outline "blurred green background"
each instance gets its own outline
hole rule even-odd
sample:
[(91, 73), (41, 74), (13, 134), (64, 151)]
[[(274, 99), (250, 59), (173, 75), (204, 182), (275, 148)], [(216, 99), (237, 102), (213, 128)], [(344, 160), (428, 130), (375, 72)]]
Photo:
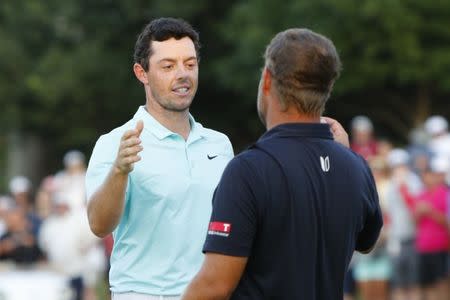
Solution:
[(98, 136), (125, 122), (145, 100), (143, 89), (132, 74), (132, 56), (135, 39), (145, 24), (154, 17), (169, 16), (185, 18), (199, 31), (202, 42), (199, 90), (191, 110), (196, 119), (205, 125), (228, 134), (238, 153), (265, 131), (257, 118), (255, 101), (264, 48), (276, 32), (291, 27), (306, 27), (325, 35), (333, 40), (340, 54), (344, 68), (327, 108), (327, 114), (338, 119), (346, 126), (355, 114), (365, 114), (374, 121), (377, 134), (388, 137), (396, 144), (406, 144), (409, 131), (418, 125), (429, 115), (435, 113), (450, 117), (450, 1), (432, 0), (293, 0), (277, 1), (262, 0), (196, 1), (140, 0), (50, 0), (35, 1), (0, 0), (0, 193), (4, 191), (10, 177), (21, 172), (35, 180), (60, 169), (62, 156), (68, 149), (81, 149), (88, 156)]

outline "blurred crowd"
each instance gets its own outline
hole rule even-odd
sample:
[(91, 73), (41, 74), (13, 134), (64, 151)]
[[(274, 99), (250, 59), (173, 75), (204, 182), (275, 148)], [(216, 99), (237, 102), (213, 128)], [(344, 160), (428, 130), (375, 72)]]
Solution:
[(357, 116), (351, 122), (351, 146), (353, 150), (363, 156), (371, 167), (379, 196), (380, 205), (383, 212), (384, 225), (379, 241), (371, 253), (367, 255), (354, 254), (345, 282), (345, 299), (380, 300), (386, 299), (401, 300), (450, 300), (450, 194), (449, 190), (450, 176), (450, 134), (448, 130), (448, 122), (443, 116), (430, 116), (421, 127), (413, 130), (409, 137), (409, 145), (399, 148), (387, 139), (377, 138), (372, 121), (365, 116)]
[[(385, 224), (379, 240), (373, 251), (367, 255), (354, 254), (345, 282), (345, 299), (378, 300), (390, 299), (397, 300), (450, 300), (450, 194), (449, 190), (450, 176), (450, 134), (448, 130), (448, 122), (443, 116), (433, 116), (427, 119), (423, 126), (412, 131), (409, 145), (400, 149), (387, 139), (378, 138), (370, 119), (365, 116), (357, 116), (352, 120), (350, 132), (352, 149), (366, 159), (373, 172), (384, 216)], [(31, 270), (45, 268), (66, 278), (72, 291), (71, 299), (96, 300), (96, 287), (105, 280), (108, 269), (108, 259), (112, 246), (112, 237), (100, 240), (91, 233), (86, 215), (86, 205), (84, 181), (86, 164), (84, 154), (75, 150), (67, 153), (63, 159), (64, 168), (56, 174), (45, 177), (36, 189), (27, 177), (17, 176), (9, 181), (9, 193), (0, 196), (0, 275), (12, 268)]]
[[(102, 280), (104, 281), (107, 267), (107, 254), (104, 240), (98, 239), (90, 230), (86, 213), (85, 186), (85, 156), (80, 152), (75, 150), (67, 153), (63, 159), (64, 169), (56, 174), (45, 177), (35, 190), (29, 179), (23, 176), (16, 176), (9, 181), (9, 193), (0, 196), (0, 275), (15, 270), (25, 270), (29, 273), (44, 269), (60, 275), (66, 279), (67, 285), (71, 292), (67, 299), (86, 300), (93, 300), (98, 299), (96, 289)], [(27, 288), (24, 281), (23, 288)]]

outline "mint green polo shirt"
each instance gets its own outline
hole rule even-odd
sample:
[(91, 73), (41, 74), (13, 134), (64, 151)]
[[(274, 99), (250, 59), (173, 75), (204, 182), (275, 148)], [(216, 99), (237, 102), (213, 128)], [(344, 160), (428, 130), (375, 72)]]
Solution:
[(86, 177), (86, 187), (88, 199), (104, 181), (116, 157), (121, 137), (124, 132), (135, 127), (138, 120), (144, 120), (144, 129), (140, 136), (144, 150), (140, 154), (142, 159), (134, 165), (134, 170), (129, 174), (124, 211), (119, 224), (113, 233), (114, 246), (111, 258), (110, 281), (111, 291), (116, 293), (127, 292), (135, 292), (156, 295), (180, 295), (200, 268), (203, 259), (202, 248), (206, 233), (211, 212), (213, 191), (218, 183), (224, 169), (233, 156), (233, 150), (230, 142), (226, 135), (210, 129), (205, 128), (190, 116), (191, 130), (187, 141), (177, 134), (170, 131), (158, 122), (141, 106), (130, 121), (99, 138), (94, 148), (89, 164)]

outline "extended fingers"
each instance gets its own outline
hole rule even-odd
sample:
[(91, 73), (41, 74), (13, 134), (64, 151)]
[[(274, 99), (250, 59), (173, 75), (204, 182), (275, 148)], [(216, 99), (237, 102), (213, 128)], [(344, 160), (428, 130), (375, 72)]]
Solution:
[(121, 139), (122, 141), (127, 140), (131, 137), (135, 137), (138, 138), (140, 134), (140, 131), (136, 129), (131, 129), (124, 132), (126, 133), (123, 134)]
[(342, 126), (337, 120), (327, 117), (322, 117), (322, 121), (323, 119), (329, 126), (335, 140), (339, 143), (347, 147), (349, 147), (350, 146), (347, 132), (345, 130)]
[(341, 124), (336, 120), (329, 117), (322, 117), (329, 126), (333, 133), (347, 134), (347, 133)]
[(135, 155), (144, 149), (143, 148), (141, 145), (137, 145), (135, 146), (130, 147), (126, 147), (122, 149), (121, 148), (120, 155), (122, 157), (126, 157)]
[(129, 138), (125, 140), (121, 141), (121, 146), (122, 148), (133, 147), (140, 144), (141, 142), (141, 140), (137, 137), (132, 136), (132, 137)]
[(139, 155), (133, 155), (135, 156), (130, 156), (123, 158), (123, 163), (127, 165), (131, 165), (136, 162), (142, 159), (141, 158)]
[(341, 131), (339, 130), (345, 131), (341, 124), (336, 120), (329, 117), (322, 117), (325, 121), (330, 127), (332, 131)]

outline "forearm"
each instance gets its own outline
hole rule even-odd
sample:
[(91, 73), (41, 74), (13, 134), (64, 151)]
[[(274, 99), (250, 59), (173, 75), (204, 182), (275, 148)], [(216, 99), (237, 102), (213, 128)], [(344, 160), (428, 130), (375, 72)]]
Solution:
[(113, 231), (119, 222), (124, 209), (125, 197), (126, 187), (127, 189), (128, 174), (122, 172), (113, 166), (104, 182), (90, 198), (88, 204), (88, 216), (90, 228), (94, 234), (100, 237), (104, 237)]
[(224, 300), (229, 299), (229, 294), (221, 288), (213, 284), (207, 280), (202, 278), (203, 277), (196, 276), (192, 282), (190, 283), (183, 296), (181, 300)]

